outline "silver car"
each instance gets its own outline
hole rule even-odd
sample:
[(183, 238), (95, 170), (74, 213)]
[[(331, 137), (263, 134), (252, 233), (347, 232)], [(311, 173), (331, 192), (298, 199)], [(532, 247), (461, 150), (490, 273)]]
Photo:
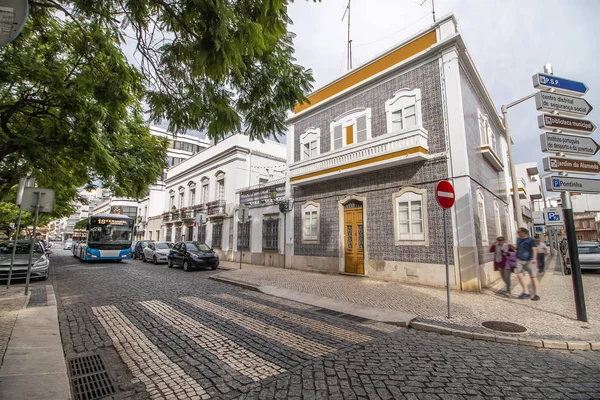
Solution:
[(580, 269), (600, 269), (600, 247), (597, 243), (588, 242), (584, 243), (578, 243), (578, 249), (580, 265)]
[(73, 240), (69, 238), (65, 241), (63, 246), (63, 250), (71, 250), (73, 246)]
[[(49, 276), (49, 269), (50, 261), (48, 256), (53, 252), (46, 250), (40, 241), (35, 241), (34, 246), (34, 250), (32, 259), (31, 278), (37, 278), (41, 280), (46, 280)], [(21, 279), (26, 277), (31, 242), (30, 240), (18, 240), (16, 249), (12, 274), (12, 278), (17, 279)], [(0, 279), (8, 279), (11, 256), (15, 241), (0, 242)]]
[(173, 245), (172, 243), (168, 242), (150, 242), (143, 250), (142, 257), (142, 261), (147, 262), (152, 261), (155, 265), (159, 263), (166, 263), (168, 260), (168, 256), (169, 252)]

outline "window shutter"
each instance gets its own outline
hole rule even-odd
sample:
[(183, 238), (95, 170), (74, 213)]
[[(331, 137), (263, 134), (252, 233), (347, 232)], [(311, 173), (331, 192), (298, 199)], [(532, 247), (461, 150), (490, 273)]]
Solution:
[(367, 119), (366, 115), (365, 115), (358, 118), (357, 119), (357, 142), (362, 142), (367, 140)]
[(334, 150), (336, 150), (342, 148), (343, 142), (342, 138), (343, 140), (342, 133), (343, 135), (343, 130), (341, 125), (339, 125), (334, 127)]

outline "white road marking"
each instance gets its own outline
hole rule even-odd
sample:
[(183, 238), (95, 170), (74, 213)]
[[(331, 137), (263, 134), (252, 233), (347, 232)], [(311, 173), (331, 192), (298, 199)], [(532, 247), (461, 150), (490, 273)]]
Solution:
[(439, 191), (441, 192), (437, 192), (438, 197), (453, 198), (455, 197), (455, 194), (453, 193), (447, 192), (443, 192)]
[(255, 381), (259, 381), (268, 377), (276, 375), (286, 371), (286, 370), (269, 361), (264, 359), (244, 348), (218, 332), (209, 328), (172, 307), (158, 300), (139, 302), (149, 311), (164, 321), (169, 325), (180, 331), (201, 347), (206, 350), (225, 363), (230, 367)]
[(156, 346), (115, 306), (103, 306), (99, 307), (91, 307), (94, 313), (110, 337), (117, 351), (133, 375), (145, 384), (148, 393), (151, 399), (177, 398), (176, 393), (185, 394), (190, 398), (197, 396), (204, 400), (210, 399), (210, 395), (191, 377), (180, 367), (172, 361)]
[(336, 350), (335, 348), (307, 339), (299, 335), (292, 333), (239, 313), (205, 300), (191, 296), (179, 298), (183, 301), (193, 306), (216, 315), (242, 327), (273, 340), (307, 354), (316, 357), (322, 356)]
[(300, 316), (296, 314), (258, 303), (241, 299), (231, 295), (226, 294), (222, 294), (217, 296), (226, 300), (267, 313), (269, 315), (321, 332), (326, 333), (339, 338), (356, 343), (369, 341), (373, 339), (371, 336), (365, 335), (331, 325), (322, 321)]

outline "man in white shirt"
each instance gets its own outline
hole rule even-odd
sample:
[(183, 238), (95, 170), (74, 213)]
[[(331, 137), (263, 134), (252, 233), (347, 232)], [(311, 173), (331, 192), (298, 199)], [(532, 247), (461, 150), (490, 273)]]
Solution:
[(545, 242), (541, 239), (539, 235), (535, 235), (535, 240), (537, 244), (537, 258), (538, 270), (540, 273), (545, 271), (545, 258), (546, 254), (549, 254), (549, 249)]

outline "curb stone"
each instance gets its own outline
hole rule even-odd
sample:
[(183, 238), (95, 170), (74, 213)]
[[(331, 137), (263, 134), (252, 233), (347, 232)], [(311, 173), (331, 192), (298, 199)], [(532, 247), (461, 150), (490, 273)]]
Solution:
[(600, 351), (600, 342), (564, 342), (552, 340), (546, 340), (531, 338), (521, 338), (512, 336), (508, 336), (478, 333), (460, 330), (452, 329), (436, 325), (419, 322), (411, 322), (410, 328), (441, 334), (450, 335), (475, 340), (480, 340), (507, 344), (511, 344), (541, 348), (571, 350), (593, 350)]
[[(468, 339), (526, 346), (541, 348), (571, 350), (591, 350), (600, 351), (600, 342), (564, 342), (552, 340), (545, 340), (533, 338), (523, 338), (512, 336), (486, 334), (454, 329), (436, 325), (415, 321), (409, 324), (407, 328), (411, 328), (445, 335), (449, 335)], [(223, 277), (221, 273), (208, 277), (212, 280), (237, 286), (254, 291), (261, 292), (259, 286)]]

